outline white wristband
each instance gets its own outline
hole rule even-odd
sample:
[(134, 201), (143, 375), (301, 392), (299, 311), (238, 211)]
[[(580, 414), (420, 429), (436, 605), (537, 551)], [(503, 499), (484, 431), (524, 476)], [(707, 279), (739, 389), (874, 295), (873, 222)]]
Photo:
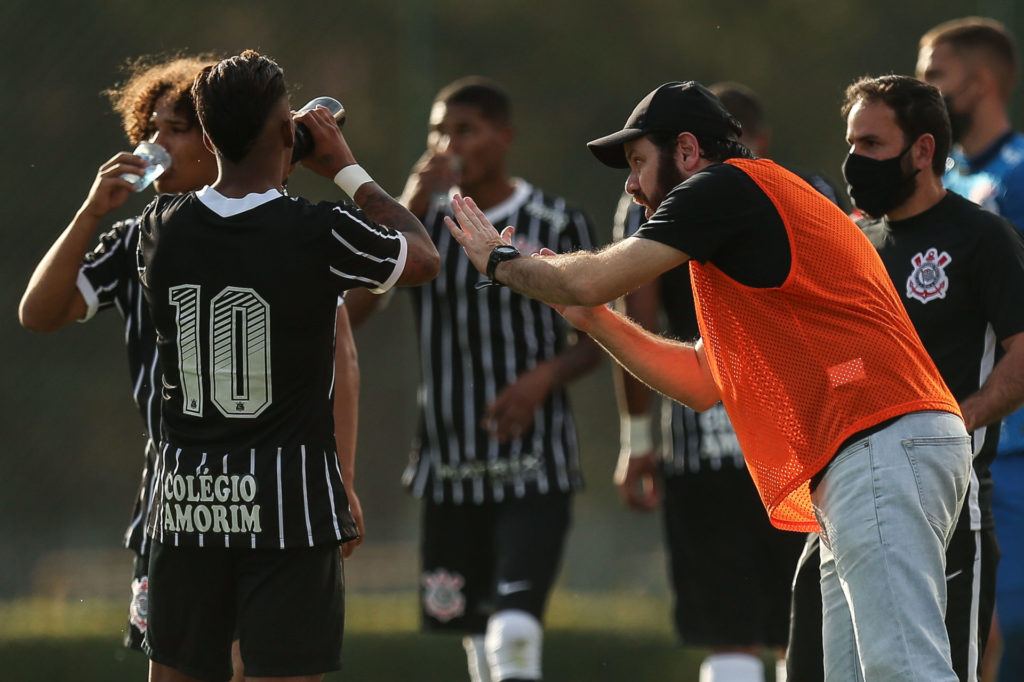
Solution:
[(354, 199), (354, 196), (359, 187), (368, 182), (373, 182), (372, 178), (362, 167), (357, 164), (354, 164), (343, 167), (334, 177), (334, 183), (350, 197)]
[(620, 418), (620, 453), (628, 453), (628, 457), (641, 457), (647, 455), (655, 448), (651, 433), (652, 415), (627, 415)]

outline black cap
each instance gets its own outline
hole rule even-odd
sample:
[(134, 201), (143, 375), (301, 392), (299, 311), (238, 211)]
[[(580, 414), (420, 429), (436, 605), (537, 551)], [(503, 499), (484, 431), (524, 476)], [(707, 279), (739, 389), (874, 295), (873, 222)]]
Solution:
[(635, 108), (627, 120), (622, 130), (587, 143), (588, 147), (600, 162), (614, 168), (627, 168), (628, 164), (623, 147), (624, 143), (641, 137), (651, 132), (689, 132), (724, 139), (738, 139), (742, 131), (741, 125), (725, 108), (716, 96), (697, 81), (665, 83), (647, 95)]

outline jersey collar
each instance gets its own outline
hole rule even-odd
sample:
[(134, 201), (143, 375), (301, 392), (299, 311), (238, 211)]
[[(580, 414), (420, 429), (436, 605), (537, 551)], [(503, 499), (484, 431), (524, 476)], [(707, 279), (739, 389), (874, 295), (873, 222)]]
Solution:
[(206, 186), (195, 193), (199, 201), (216, 214), (222, 217), (231, 217), (257, 207), (283, 196), (278, 189), (272, 188), (263, 193), (251, 193), (241, 198), (230, 198), (226, 197), (210, 186)]

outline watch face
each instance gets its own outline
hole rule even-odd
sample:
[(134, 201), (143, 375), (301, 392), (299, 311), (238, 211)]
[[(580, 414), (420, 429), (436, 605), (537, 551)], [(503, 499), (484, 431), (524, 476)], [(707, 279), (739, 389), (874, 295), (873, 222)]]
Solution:
[(511, 256), (517, 256), (521, 254), (516, 247), (512, 245), (500, 245), (493, 248), (496, 253), (506, 257)]

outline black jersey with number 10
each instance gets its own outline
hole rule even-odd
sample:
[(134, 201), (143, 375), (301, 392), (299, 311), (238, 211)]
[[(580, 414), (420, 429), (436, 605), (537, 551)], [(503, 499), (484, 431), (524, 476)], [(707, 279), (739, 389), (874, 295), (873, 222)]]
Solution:
[(208, 187), (200, 193), (159, 197), (143, 213), (139, 249), (140, 276), (156, 329), (163, 376), (163, 424), (151, 534), (165, 544), (238, 547), (297, 547), (339, 543), (355, 536), (335, 450), (332, 409), (337, 295), (359, 285), (382, 291), (392, 286), (404, 268), (405, 240), (399, 233), (374, 223), (352, 206), (329, 203), (313, 204), (275, 191), (229, 200)]

